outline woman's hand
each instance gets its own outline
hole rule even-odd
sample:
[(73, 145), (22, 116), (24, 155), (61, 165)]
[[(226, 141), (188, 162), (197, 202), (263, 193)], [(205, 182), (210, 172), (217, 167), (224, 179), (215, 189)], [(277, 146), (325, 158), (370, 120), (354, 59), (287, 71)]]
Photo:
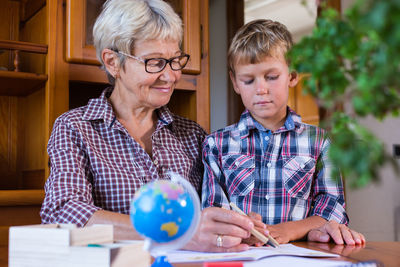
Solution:
[(309, 241), (324, 242), (328, 242), (332, 239), (335, 243), (340, 245), (344, 243), (348, 245), (361, 245), (365, 243), (365, 238), (362, 234), (355, 231), (343, 224), (339, 224), (338, 222), (334, 221), (329, 221), (322, 226), (318, 228), (310, 230), (307, 236), (308, 240)]
[[(270, 232), (266, 229), (266, 225), (262, 222), (262, 218), (260, 214), (252, 212), (251, 212), (247, 215), (250, 217), (254, 224), (254, 228), (264, 235), (268, 235), (269, 233)], [(250, 237), (243, 240), (243, 243), (247, 244), (251, 246), (260, 246), (264, 245), (260, 240), (252, 235)]]
[(188, 250), (214, 252), (235, 252), (247, 250), (249, 246), (241, 241), (250, 237), (250, 230), (254, 227), (254, 223), (251, 218), (241, 215), (234, 211), (215, 207), (210, 207), (203, 210), (202, 212), (199, 226), (194, 236), (184, 248)]

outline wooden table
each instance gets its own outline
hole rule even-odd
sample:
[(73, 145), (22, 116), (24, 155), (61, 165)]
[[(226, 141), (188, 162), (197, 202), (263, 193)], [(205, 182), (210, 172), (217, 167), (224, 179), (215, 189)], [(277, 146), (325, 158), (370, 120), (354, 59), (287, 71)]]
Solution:
[[(340, 260), (356, 262), (360, 261), (377, 260), (386, 267), (400, 267), (400, 242), (367, 242), (364, 247), (358, 246), (346, 246), (340, 245), (310, 242), (296, 242), (292, 244), (311, 249), (334, 253), (342, 255), (340, 258), (336, 258), (332, 260)], [(5, 246), (0, 246), (0, 267), (7, 266), (8, 258), (8, 248)], [(186, 264), (182, 263), (173, 265), (177, 267), (201, 267), (202, 263), (192, 264), (194, 263)]]
[(307, 248), (311, 249), (324, 251), (342, 255), (338, 260), (350, 261), (354, 262), (374, 260), (378, 261), (386, 267), (400, 267), (400, 242), (374, 242), (370, 241), (372, 242), (367, 242), (365, 246), (356, 246), (336, 245), (331, 243), (301, 242), (297, 242), (293, 244)]

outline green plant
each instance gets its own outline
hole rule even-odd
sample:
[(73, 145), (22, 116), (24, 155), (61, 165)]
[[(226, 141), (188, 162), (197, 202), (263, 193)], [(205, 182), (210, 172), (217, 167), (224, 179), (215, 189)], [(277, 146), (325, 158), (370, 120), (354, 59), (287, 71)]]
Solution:
[[(379, 181), (378, 171), (388, 160), (396, 167), (393, 158), (385, 153), (383, 143), (357, 122), (358, 118), (371, 115), (379, 120), (390, 114), (398, 117), (400, 108), (400, 0), (381, 1), (367, 0), (358, 0), (353, 7), (341, 16), (334, 9), (325, 9), (317, 21), (317, 25), (310, 36), (303, 38), (289, 53), (292, 67), (299, 72), (311, 74), (305, 82), (305, 90), (316, 97), (318, 104), (330, 114), (322, 123), (322, 127), (330, 129), (332, 144), (330, 156), (334, 164), (338, 166), (345, 177), (350, 180), (352, 186), (364, 186), (372, 180)], [(345, 112), (337, 107), (345, 105), (350, 107), (350, 111)]]

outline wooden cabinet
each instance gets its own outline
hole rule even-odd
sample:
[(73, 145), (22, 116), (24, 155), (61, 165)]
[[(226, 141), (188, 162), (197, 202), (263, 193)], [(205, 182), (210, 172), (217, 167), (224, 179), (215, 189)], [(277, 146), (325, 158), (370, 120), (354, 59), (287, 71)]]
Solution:
[(94, 1), (80, 0), (67, 0), (66, 5), (66, 11), (67, 13), (66, 17), (67, 21), (66, 26), (67, 31), (66, 46), (66, 58), (68, 62), (75, 63), (80, 63), (98, 65), (100, 64), (96, 57), (96, 52), (94, 47), (91, 33), (95, 19), (100, 12), (102, 5), (105, 1), (103, 0)]
[[(39, 210), (44, 196), (43, 185), (49, 174), (46, 146), (55, 120), (58, 116), (74, 107), (86, 104), (89, 98), (96, 97), (107, 85), (106, 76), (95, 60), (93, 47), (88, 39), (90, 23), (94, 19), (92, 9), (88, 10), (86, 3), (91, 4), (105, 1), (87, 0), (3, 0), (0, 10), (0, 84), (0, 244), (7, 244), (8, 226), (14, 225), (40, 223)], [(209, 90), (208, 45), (208, 0), (187, 0), (171, 1), (185, 22), (183, 50), (191, 55), (191, 60), (171, 99), (169, 106), (172, 111), (196, 121), (209, 132)], [(14, 71), (18, 64), (18, 71)]]
[(186, 53), (191, 55), (190, 61), (188, 63), (183, 72), (193, 74), (199, 74), (201, 70), (201, 52), (202, 54), (201, 32), (204, 26), (204, 20), (202, 23), (200, 20), (200, 14), (201, 10), (200, 5), (201, 5), (200, 0), (167, 0), (174, 8), (177, 13), (181, 16), (184, 26), (184, 32), (183, 45), (182, 50)]
[(45, 167), (47, 162), (45, 152), (46, 144), (45, 131), (45, 112), (48, 107), (46, 101), (46, 89), (49, 71), (47, 70), (46, 61), (48, 53), (48, 47), (46, 27), (47, 23), (46, 16), (45, 1), (41, 0), (29, 1), (15, 1), (5, 0), (0, 7), (0, 59), (0, 194), (0, 244), (7, 243), (8, 226), (40, 222), (39, 211), (44, 194), (43, 190)]
[(306, 123), (318, 126), (320, 121), (319, 113), (319, 109), (315, 99), (311, 95), (303, 93), (303, 82), (305, 78), (306, 80), (308, 75), (300, 74), (300, 78), (298, 84), (294, 87), (289, 89), (289, 94), (288, 105), (298, 114), (302, 117), (302, 121)]

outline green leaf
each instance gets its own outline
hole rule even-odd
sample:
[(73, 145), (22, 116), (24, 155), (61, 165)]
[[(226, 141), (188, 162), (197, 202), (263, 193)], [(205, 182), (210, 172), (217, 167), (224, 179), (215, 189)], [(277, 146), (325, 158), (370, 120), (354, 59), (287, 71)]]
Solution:
[[(317, 98), (321, 107), (330, 110), (341, 105), (344, 99), (348, 99), (356, 115), (361, 117), (371, 115), (378, 119), (382, 119), (387, 115), (400, 116), (400, 0), (385, 1), (359, 0), (340, 17), (334, 9), (326, 9), (318, 19), (311, 35), (304, 38), (289, 51), (288, 56), (291, 61), (291, 68), (310, 75), (304, 84), (305, 90)], [(373, 181), (379, 181), (378, 170), (392, 158), (385, 153), (382, 142), (367, 130), (357, 123), (356, 117), (352, 118), (343, 112), (339, 111), (320, 123), (330, 129), (332, 144), (329, 154), (332, 160), (340, 169), (353, 186), (364, 186)]]

